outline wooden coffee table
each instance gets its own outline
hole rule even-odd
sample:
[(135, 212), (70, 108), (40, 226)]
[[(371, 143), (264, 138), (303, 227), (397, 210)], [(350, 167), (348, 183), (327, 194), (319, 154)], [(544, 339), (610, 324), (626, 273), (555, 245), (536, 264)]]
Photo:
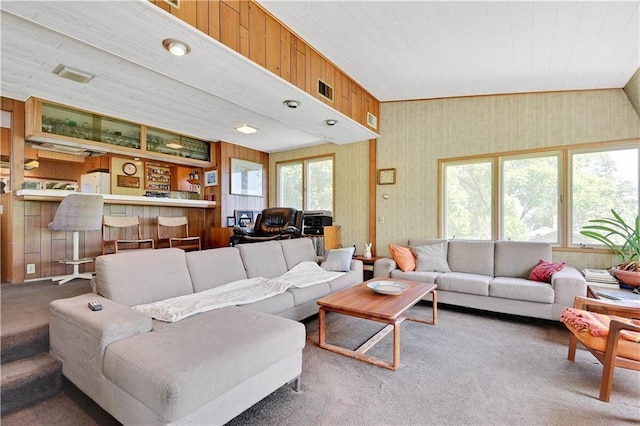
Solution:
[[(376, 293), (371, 289), (367, 287), (367, 283), (374, 281), (382, 281), (386, 279), (376, 278), (327, 296), (318, 300), (319, 310), (319, 347), (396, 371), (400, 362), (400, 325), (405, 319), (427, 324), (436, 325), (437, 321), (437, 285), (426, 283), (405, 280), (389, 279), (385, 280), (400, 282), (407, 284), (411, 287), (399, 295), (385, 295)], [(388, 324), (384, 328), (355, 350), (351, 350), (331, 344), (326, 343), (326, 329), (325, 318), (326, 312), (333, 312)], [(364, 354), (392, 330), (394, 331), (393, 356), (392, 363)], [(432, 319), (428, 320), (402, 316), (428, 293), (432, 293), (433, 300)]]

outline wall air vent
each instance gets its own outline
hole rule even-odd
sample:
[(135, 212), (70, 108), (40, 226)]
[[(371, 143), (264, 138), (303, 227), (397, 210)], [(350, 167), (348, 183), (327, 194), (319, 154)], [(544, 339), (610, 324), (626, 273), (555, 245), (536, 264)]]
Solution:
[(369, 112), (367, 112), (367, 125), (375, 129), (377, 129), (377, 117), (372, 114)]
[(180, 0), (164, 0), (164, 2), (169, 4), (171, 6), (176, 8), (180, 8)]
[(330, 101), (333, 102), (333, 88), (322, 81), (323, 80), (318, 79), (318, 93)]

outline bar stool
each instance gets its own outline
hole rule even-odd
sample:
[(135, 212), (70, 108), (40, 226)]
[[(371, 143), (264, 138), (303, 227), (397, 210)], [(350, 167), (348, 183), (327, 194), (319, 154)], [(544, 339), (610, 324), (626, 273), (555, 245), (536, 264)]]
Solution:
[(51, 231), (58, 231), (73, 232), (73, 257), (70, 259), (63, 259), (58, 261), (67, 265), (73, 265), (73, 273), (69, 275), (58, 276), (51, 279), (58, 282), (60, 286), (76, 278), (87, 279), (92, 279), (92, 273), (79, 273), (79, 264), (94, 262), (94, 258), (87, 257), (83, 258), (79, 258), (79, 232), (94, 231), (100, 230), (104, 201), (101, 195), (74, 193), (70, 193), (61, 201), (53, 221), (47, 225)]
[[(119, 247), (120, 244), (137, 244), (137, 249), (141, 249), (143, 244), (150, 244), (152, 250), (155, 247), (153, 238), (143, 239), (141, 230), (140, 221), (138, 216), (108, 216), (104, 215), (102, 221), (102, 229), (103, 233), (102, 246), (102, 254), (116, 253), (124, 248)], [(127, 228), (133, 228), (128, 231), (132, 233), (138, 238), (126, 238)], [(112, 233), (117, 233), (118, 238), (112, 238)], [(125, 236), (120, 238), (123, 234)]]
[[(201, 250), (201, 238), (198, 236), (189, 236), (189, 227), (187, 217), (167, 217), (157, 216), (157, 223), (158, 247), (162, 244), (168, 244), (169, 247), (173, 247), (180, 248), (186, 251), (191, 250)], [(181, 236), (172, 236), (173, 230), (177, 230)]]

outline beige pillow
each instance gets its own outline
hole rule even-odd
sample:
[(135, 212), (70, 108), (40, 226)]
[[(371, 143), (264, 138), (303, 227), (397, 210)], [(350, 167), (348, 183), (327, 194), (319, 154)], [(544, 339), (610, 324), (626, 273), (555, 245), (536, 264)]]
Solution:
[(443, 243), (433, 244), (415, 247), (411, 246), (410, 248), (416, 259), (416, 271), (451, 272), (447, 262)]

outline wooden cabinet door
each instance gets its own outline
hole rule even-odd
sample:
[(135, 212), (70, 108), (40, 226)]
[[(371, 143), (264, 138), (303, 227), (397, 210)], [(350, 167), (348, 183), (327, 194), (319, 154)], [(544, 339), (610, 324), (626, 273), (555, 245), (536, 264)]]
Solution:
[(191, 191), (191, 185), (188, 181), (190, 173), (192, 173), (192, 168), (179, 166), (172, 167), (171, 180), (171, 186), (172, 190), (177, 191)]

